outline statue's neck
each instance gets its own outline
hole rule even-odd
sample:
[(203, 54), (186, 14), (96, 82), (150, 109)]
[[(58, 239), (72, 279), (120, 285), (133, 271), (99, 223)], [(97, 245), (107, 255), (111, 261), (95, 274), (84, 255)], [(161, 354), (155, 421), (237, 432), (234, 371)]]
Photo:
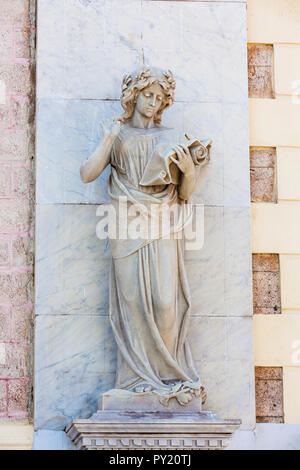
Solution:
[(150, 129), (156, 127), (153, 118), (148, 118), (144, 116), (137, 111), (135, 111), (131, 120), (131, 123), (132, 127), (143, 129)]

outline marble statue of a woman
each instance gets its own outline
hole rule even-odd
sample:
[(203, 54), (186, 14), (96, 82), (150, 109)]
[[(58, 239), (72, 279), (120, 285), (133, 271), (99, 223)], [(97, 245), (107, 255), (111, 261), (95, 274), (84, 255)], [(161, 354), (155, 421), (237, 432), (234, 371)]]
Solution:
[[(205, 394), (193, 361), (188, 340), (188, 334), (191, 309), (191, 298), (184, 264), (183, 239), (177, 236), (183, 224), (172, 222), (167, 237), (154, 229), (155, 235), (139, 237), (113, 237), (110, 241), (112, 260), (110, 287), (110, 318), (118, 349), (118, 359), (116, 389), (123, 389), (140, 395), (152, 393), (158, 396), (160, 403), (167, 405), (170, 399), (175, 398), (182, 405), (186, 405), (195, 397), (205, 399)], [(86, 184), (96, 179), (110, 163), (109, 194), (117, 215), (117, 225), (124, 225), (124, 216), (120, 216), (120, 200), (129, 213), (132, 206), (138, 206), (150, 223), (154, 208), (176, 205), (183, 207), (194, 190), (198, 171), (188, 143), (190, 138), (172, 129), (161, 126), (162, 112), (172, 105), (174, 100), (175, 81), (171, 72), (152, 68), (145, 68), (124, 78), (121, 100), (125, 113), (108, 125), (103, 125), (103, 138), (93, 155), (81, 166), (81, 179)]]

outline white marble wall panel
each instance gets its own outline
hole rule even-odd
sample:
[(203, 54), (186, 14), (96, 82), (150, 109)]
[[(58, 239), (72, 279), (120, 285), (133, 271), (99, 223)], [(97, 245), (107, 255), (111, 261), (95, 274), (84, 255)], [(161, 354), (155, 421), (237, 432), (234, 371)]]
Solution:
[[(141, 0), (105, 0), (86, 2), (78, 0), (39, 0), (39, 8), (40, 22), (38, 59), (44, 67), (39, 73), (40, 84), (39, 98), (50, 97), (105, 99), (119, 99), (120, 76), (144, 64), (174, 68), (178, 81), (177, 100), (182, 101), (222, 101), (234, 103), (246, 102), (245, 86), (246, 80), (246, 50), (244, 46), (246, 41), (246, 9), (244, 4), (239, 4), (180, 2), (141, 2)], [(47, 64), (49, 53), (52, 62)], [(56, 21), (60, 13), (60, 22)]]
[[(204, 409), (209, 410), (213, 408), (218, 413), (226, 418), (242, 418), (242, 430), (255, 427), (255, 409), (254, 370), (251, 359), (253, 352), (252, 318), (198, 317), (192, 319), (189, 337), (193, 353), (202, 382), (207, 390), (208, 396)], [(224, 401), (227, 405), (224, 410)]]
[(35, 395), (35, 429), (42, 429), (63, 430), (73, 417), (89, 417), (97, 408), (97, 402), (102, 392), (114, 386), (116, 363), (116, 348), (108, 317), (73, 315), (43, 315), (36, 318), (35, 350), (35, 379), (34, 383)]
[(95, 182), (88, 185), (83, 184), (80, 179), (79, 169), (81, 164), (94, 150), (98, 144), (101, 134), (100, 122), (110, 119), (122, 112), (118, 102), (58, 100), (43, 100), (38, 103), (37, 112), (37, 145), (38, 149), (37, 172), (37, 200), (38, 204), (61, 203), (100, 203), (108, 200), (107, 189), (108, 170), (104, 173)]
[(64, 315), (78, 314), (83, 315), (108, 315), (108, 298), (109, 294), (108, 283), (111, 260), (111, 256), (107, 240), (99, 240), (96, 234), (96, 226), (100, 219), (96, 214), (98, 205), (44, 205), (37, 208), (37, 218), (36, 239), (37, 243), (36, 264), (36, 310), (39, 315), (59, 314)]
[(255, 429), (255, 403), (254, 376), (253, 359), (247, 361), (241, 361), (237, 359), (233, 361), (226, 360), (223, 363), (219, 360), (215, 362), (205, 363), (203, 362), (197, 363), (197, 368), (201, 377), (205, 378), (205, 385), (208, 395), (204, 408), (206, 410), (214, 409), (217, 415), (230, 419), (232, 417), (242, 420), (241, 430)]
[(113, 118), (122, 112), (119, 101), (121, 76), (145, 64), (173, 69), (177, 80), (176, 103), (165, 113), (163, 124), (213, 140), (211, 163), (203, 170), (193, 198), (194, 203), (205, 203), (204, 249), (185, 253), (193, 301), (191, 339), (197, 366), (208, 392), (206, 407), (225, 418), (243, 418), (243, 429), (252, 429), (254, 421), (252, 318), (248, 133), (246, 35), (246, 2), (212, 1), (195, 2), (131, 0), (38, 0), (37, 135), (36, 321), (35, 360), (35, 429), (63, 430), (73, 417), (86, 417), (94, 412), (100, 393), (113, 387), (116, 362), (116, 348), (108, 320), (108, 286), (110, 259), (108, 244), (96, 237), (97, 205), (108, 201), (107, 180), (109, 169), (93, 184), (83, 185), (79, 177), (79, 165), (95, 148), (101, 136), (100, 121)]
[(204, 212), (204, 244), (202, 250), (193, 250), (185, 252), (186, 265), (192, 296), (192, 314), (204, 316), (252, 316), (251, 267), (251, 247), (249, 223), (249, 210), (245, 208), (213, 207), (206, 206)]

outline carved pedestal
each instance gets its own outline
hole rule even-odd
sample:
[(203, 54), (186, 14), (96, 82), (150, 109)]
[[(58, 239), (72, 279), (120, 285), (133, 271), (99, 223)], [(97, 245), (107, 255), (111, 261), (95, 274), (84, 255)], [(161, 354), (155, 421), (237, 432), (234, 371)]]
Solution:
[[(136, 411), (123, 411), (126, 405), (125, 401), (118, 402), (113, 400), (114, 393), (109, 392), (103, 396), (101, 401), (102, 409), (88, 419), (76, 419), (67, 427), (66, 432), (79, 450), (156, 450), (160, 449), (189, 450), (222, 450), (228, 446), (232, 435), (240, 426), (241, 420), (222, 420), (210, 412), (198, 411), (179, 406), (175, 412), (176, 400), (172, 404), (172, 410), (156, 403), (156, 411), (145, 411), (140, 408), (148, 405), (154, 399), (150, 395), (147, 400), (142, 400), (137, 397), (136, 404)], [(129, 396), (128, 407), (132, 408)], [(200, 407), (197, 403), (193, 407)]]

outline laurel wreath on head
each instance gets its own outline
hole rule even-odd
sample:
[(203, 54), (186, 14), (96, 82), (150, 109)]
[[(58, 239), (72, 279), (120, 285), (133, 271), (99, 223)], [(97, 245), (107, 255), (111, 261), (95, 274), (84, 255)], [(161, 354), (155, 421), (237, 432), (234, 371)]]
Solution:
[[(138, 75), (133, 79), (133, 75), (131, 74), (126, 75), (123, 79), (122, 88), (122, 93), (124, 93), (128, 88), (134, 84), (134, 82), (140, 82), (145, 81), (150, 78), (151, 74), (151, 72), (150, 68), (147, 68), (141, 71), (140, 71)], [(169, 70), (168, 70), (162, 74), (166, 79), (168, 83), (171, 90), (175, 90), (176, 86), (176, 82), (174, 78), (173, 73)]]

